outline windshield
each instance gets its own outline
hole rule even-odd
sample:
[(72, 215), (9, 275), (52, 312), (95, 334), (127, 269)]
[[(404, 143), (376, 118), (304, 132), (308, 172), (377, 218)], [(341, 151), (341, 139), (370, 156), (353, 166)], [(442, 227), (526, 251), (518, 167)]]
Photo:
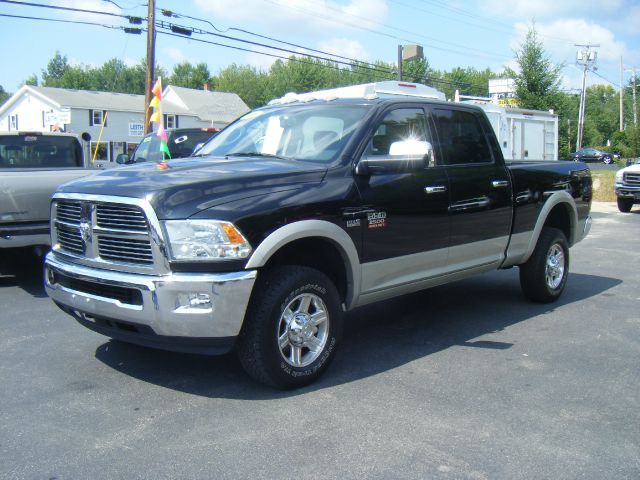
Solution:
[[(201, 129), (188, 130), (169, 131), (167, 144), (172, 159), (186, 157), (190, 156), (197, 145), (203, 143), (217, 133)], [(164, 158), (161, 148), (161, 140), (154, 132), (145, 136), (134, 152), (128, 163), (139, 163), (149, 161), (159, 162), (170, 158)]]
[(0, 168), (58, 168), (83, 167), (81, 145), (75, 137), (38, 135), (0, 135)]
[(221, 132), (198, 151), (197, 155), (235, 156), (256, 156), (277, 157), (324, 162), (328, 163), (334, 160), (365, 116), (368, 107), (361, 105), (317, 104), (303, 104), (305, 105), (285, 106), (253, 111), (242, 117)]

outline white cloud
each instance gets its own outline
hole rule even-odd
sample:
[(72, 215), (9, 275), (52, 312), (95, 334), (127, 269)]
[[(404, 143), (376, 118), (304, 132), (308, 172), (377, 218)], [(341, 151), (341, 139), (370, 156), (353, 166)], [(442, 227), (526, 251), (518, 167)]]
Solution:
[[(543, 43), (544, 47), (556, 62), (574, 62), (577, 49), (573, 44), (599, 44), (598, 57), (600, 61), (619, 61), (620, 57), (626, 53), (625, 43), (616, 40), (614, 33), (601, 25), (581, 19), (563, 19), (548, 23), (536, 23), (535, 27), (539, 40)], [(523, 43), (530, 25), (523, 23), (518, 23), (514, 26), (516, 34), (512, 39), (510, 46), (515, 50)]]
[(321, 42), (318, 49), (329, 53), (363, 61), (367, 60), (369, 56), (366, 50), (359, 41), (341, 38), (335, 38)]
[[(121, 10), (111, 3), (100, 0), (60, 0), (54, 3), (56, 6), (60, 6), (68, 8), (72, 8), (119, 14), (122, 14)], [(58, 9), (58, 15), (62, 17), (78, 20), (99, 23), (107, 23), (111, 19), (103, 15), (82, 12), (60, 11)]]
[(498, 15), (530, 20), (532, 19), (541, 20), (553, 18), (563, 15), (574, 16), (592, 13), (602, 16), (611, 14), (621, 8), (624, 4), (624, 0), (509, 0), (508, 5), (506, 9), (504, 0), (484, 0), (485, 8), (491, 11), (500, 13)]
[(236, 0), (195, 0), (195, 4), (204, 12), (213, 14), (218, 18), (235, 22), (251, 20), (259, 21), (263, 28), (263, 32), (275, 26), (286, 26), (286, 32), (294, 30), (307, 33), (311, 30), (318, 32), (329, 28), (333, 29), (356, 28), (363, 26), (373, 27), (386, 19), (388, 9), (385, 0), (350, 0), (346, 3), (334, 1), (306, 0), (244, 0), (240, 3)]
[(183, 63), (189, 60), (184, 52), (178, 48), (172, 47), (167, 47), (162, 50), (166, 56), (175, 63)]

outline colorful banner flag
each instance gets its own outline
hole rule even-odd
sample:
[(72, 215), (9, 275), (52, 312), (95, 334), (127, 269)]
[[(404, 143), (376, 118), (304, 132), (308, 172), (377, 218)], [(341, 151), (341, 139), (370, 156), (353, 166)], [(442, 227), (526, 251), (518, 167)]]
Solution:
[(154, 96), (149, 105), (149, 109), (153, 107), (154, 111), (150, 117), (149, 123), (155, 122), (159, 124), (155, 135), (160, 139), (160, 151), (162, 152), (163, 160), (161, 163), (164, 163), (164, 159), (167, 158), (171, 159), (166, 131), (163, 125), (163, 118), (161, 106), (162, 94), (162, 84), (161, 77), (159, 77), (152, 88), (152, 92)]

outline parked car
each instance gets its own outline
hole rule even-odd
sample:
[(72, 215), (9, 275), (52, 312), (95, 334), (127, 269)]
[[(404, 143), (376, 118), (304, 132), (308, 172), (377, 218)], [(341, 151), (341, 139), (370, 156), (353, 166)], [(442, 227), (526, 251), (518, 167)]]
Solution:
[(61, 187), (54, 197), (52, 211), (54, 247), (46, 259), (45, 288), (52, 301), (87, 328), (124, 341), (168, 350), (214, 354), (236, 349), (244, 369), (259, 382), (286, 388), (307, 384), (320, 376), (340, 347), (343, 311), (493, 270), (520, 266), (520, 284), (526, 298), (542, 303), (557, 301), (566, 286), (569, 269), (569, 248), (589, 234), (592, 184), (589, 168), (583, 163), (527, 161), (505, 163), (492, 128), (482, 108), (446, 101), (427, 86), (402, 82), (380, 82), (284, 99), (239, 118), (204, 146), (195, 158), (177, 159), (162, 165), (145, 163), (83, 179)]
[(621, 213), (622, 212), (630, 212), (635, 202), (636, 203), (640, 203), (640, 159), (636, 163), (619, 170), (616, 172), (614, 189), (617, 197), (617, 205)]
[(606, 164), (612, 164), (616, 158), (620, 157), (618, 154), (606, 152), (592, 148), (585, 148), (570, 154), (570, 160), (576, 161), (591, 162), (602, 162)]
[(82, 141), (90, 141), (88, 132), (81, 137), (67, 133), (18, 132), (2, 132), (0, 136), (0, 248), (8, 248), (32, 246), (45, 246), (50, 244), (50, 204), (52, 195), (61, 184), (99, 171), (87, 167), (83, 153)]
[[(167, 130), (167, 142), (171, 159), (184, 158), (192, 155), (195, 149), (205, 143), (219, 132), (221, 129), (213, 128), (180, 128)], [(150, 161), (161, 161), (165, 159), (160, 148), (161, 140), (155, 133), (149, 133), (143, 137), (142, 141), (138, 145), (131, 156), (124, 154), (120, 154), (116, 159), (117, 164), (129, 164), (140, 163)]]

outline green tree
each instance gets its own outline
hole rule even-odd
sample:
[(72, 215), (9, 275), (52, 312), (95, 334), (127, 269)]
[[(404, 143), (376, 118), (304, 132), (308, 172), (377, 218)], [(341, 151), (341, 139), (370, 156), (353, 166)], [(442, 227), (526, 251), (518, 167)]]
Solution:
[(0, 107), (10, 98), (11, 94), (5, 91), (2, 85), (0, 85)]
[(236, 93), (251, 108), (255, 108), (263, 105), (270, 100), (266, 91), (267, 85), (267, 74), (251, 66), (245, 65), (241, 66), (234, 63), (222, 70), (212, 79), (217, 91)]
[(211, 85), (212, 82), (211, 75), (207, 66), (205, 63), (199, 63), (194, 66), (188, 62), (184, 62), (174, 66), (172, 74), (168, 80), (171, 85), (195, 89), (202, 89), (205, 84)]
[(528, 32), (524, 42), (515, 53), (518, 64), (521, 72), (515, 77), (516, 91), (516, 96), (521, 107), (539, 110), (558, 109), (561, 103), (560, 86), (560, 72), (562, 67), (552, 63), (537, 35), (535, 28), (531, 27)]
[(25, 80), (24, 83), (26, 85), (34, 86), (38, 86), (39, 83), (37, 75), (34, 73)]
[(70, 67), (69, 66), (67, 57), (62, 55), (59, 51), (56, 51), (55, 55), (48, 63), (46, 69), (42, 70), (42, 82), (43, 86), (54, 87), (60, 87), (64, 76)]

